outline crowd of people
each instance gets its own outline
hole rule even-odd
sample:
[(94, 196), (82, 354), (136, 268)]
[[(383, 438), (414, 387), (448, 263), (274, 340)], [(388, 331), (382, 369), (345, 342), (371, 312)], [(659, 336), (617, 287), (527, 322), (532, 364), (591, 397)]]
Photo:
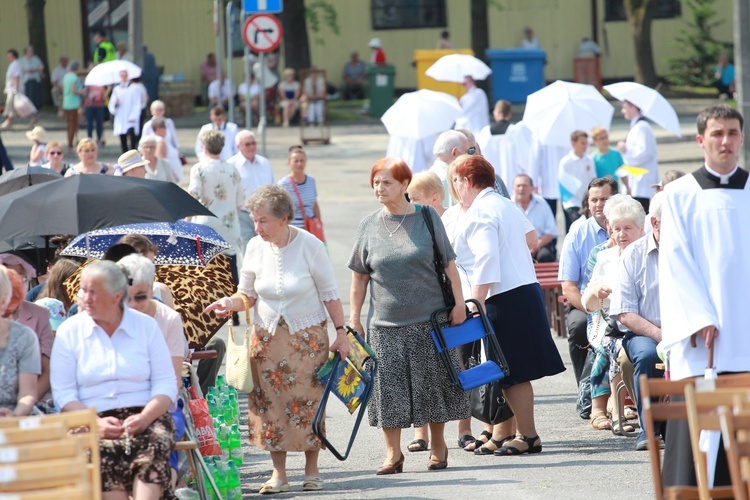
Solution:
[[(447, 469), (450, 455), (444, 424), (457, 420), (459, 447), (476, 455), (509, 456), (542, 453), (544, 429), (536, 428), (532, 382), (566, 370), (550, 333), (544, 297), (535, 272), (535, 262), (559, 262), (559, 278), (567, 302), (566, 329), (579, 403), (576, 410), (596, 430), (610, 430), (620, 436), (638, 432), (635, 449), (647, 449), (638, 376), (661, 377), (659, 345), (668, 349), (673, 378), (699, 375), (706, 347), (717, 341), (719, 371), (747, 371), (738, 332), (746, 320), (738, 317), (725, 266), (713, 264), (709, 235), (726, 237), (725, 253), (745, 246), (747, 237), (739, 218), (746, 207), (747, 172), (737, 167), (744, 118), (728, 106), (713, 106), (698, 117), (698, 141), (705, 154), (705, 167), (692, 174), (670, 171), (659, 182), (656, 139), (650, 125), (636, 105), (624, 100), (621, 113), (631, 125), (626, 139), (612, 148), (606, 128), (571, 131), (569, 150), (520, 141), (514, 155), (527, 164), (511, 176), (484, 152), (480, 137), (514, 134), (509, 103), (498, 101), (490, 124), (486, 94), (467, 76), (460, 120), (434, 140), (431, 162), (418, 170), (401, 158), (385, 157), (371, 167), (368, 181), (381, 208), (360, 221), (347, 265), (352, 272), (348, 325), (365, 335), (380, 361), (368, 410), (369, 424), (383, 430), (384, 457), (376, 475), (400, 474), (408, 467), (401, 445), (401, 429), (416, 428), (407, 452), (429, 451), (427, 470)], [(36, 295), (27, 289), (37, 270), (17, 253), (0, 254), (0, 338), (4, 385), (0, 414), (14, 416), (97, 407), (105, 491), (155, 498), (175, 488), (171, 449), (184, 430), (177, 405), (181, 363), (188, 355), (181, 318), (171, 307), (169, 292), (155, 283), (153, 243), (128, 240), (133, 254), (86, 265), (77, 297), (67, 296), (62, 283), (79, 268), (75, 260), (56, 259)], [(239, 292), (212, 303), (205, 311), (223, 317), (253, 309), (251, 356), (259, 376), (247, 400), (250, 443), (270, 453), (274, 471), (259, 491), (266, 494), (290, 491), (286, 462), (287, 452), (305, 452), (304, 491), (324, 488), (317, 462), (322, 445), (312, 432), (312, 416), (324, 388), (313, 376), (332, 350), (347, 356), (346, 317), (325, 243), (309, 232), (311, 220), (322, 221), (315, 176), (308, 173), (308, 156), (302, 145), (288, 148), (288, 174), (277, 180), (268, 159), (258, 154), (255, 134), (227, 120), (226, 106), (235, 106), (230, 81), (214, 79), (207, 87), (211, 120), (198, 133), (187, 191), (217, 216), (193, 219), (214, 228), (228, 243)], [(26, 134), (32, 143), (28, 164), (50, 168), (63, 175), (119, 175), (180, 182), (184, 168), (175, 127), (161, 100), (151, 102), (151, 119), (142, 124), (143, 94), (124, 71), (110, 94), (81, 86), (75, 60), (62, 75), (56, 95), (68, 124), (68, 151), (75, 146), (80, 162), (65, 164), (63, 143), (46, 140), (46, 130), (37, 126)], [(502, 390), (515, 417), (497, 425), (484, 424), (480, 436), (474, 438), (468, 395), (451, 383), (430, 336), (432, 312), (450, 306), (441, 321), (455, 326), (466, 320), (468, 298), (475, 299), (486, 312), (510, 368)], [(318, 122), (322, 100), (314, 72), (300, 83), (289, 68), (273, 84), (284, 126), (298, 111)], [(113, 166), (98, 160), (105, 95), (124, 152)], [(85, 105), (90, 136), (74, 145), (71, 124)], [(613, 399), (622, 379), (636, 406), (622, 417)], [(452, 303), (447, 305), (439, 289), (436, 259), (451, 282)], [(356, 96), (358, 55), (346, 65), (348, 92)], [(667, 453), (676, 453), (685, 433), (678, 430), (666, 441)], [(666, 280), (679, 291), (680, 299), (659, 294), (659, 282)], [(470, 353), (452, 353), (454, 364), (468, 368)], [(686, 331), (705, 338), (705, 344), (691, 349)], [(100, 41), (100, 61), (110, 56), (106, 40)], [(336, 338), (329, 343), (326, 318), (333, 322)], [(566, 232), (557, 231), (558, 200)], [(640, 175), (623, 173), (623, 165), (644, 169)], [(669, 474), (682, 481), (681, 462)], [(369, 316), (360, 317), (369, 294)], [(378, 39), (370, 44), (375, 54), (382, 49)]]

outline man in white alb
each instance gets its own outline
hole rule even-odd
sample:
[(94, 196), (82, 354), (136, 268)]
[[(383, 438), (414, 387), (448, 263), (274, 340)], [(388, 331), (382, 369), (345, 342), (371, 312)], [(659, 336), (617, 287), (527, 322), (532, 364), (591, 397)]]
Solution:
[[(704, 151), (705, 165), (698, 170), (668, 184), (664, 189), (659, 254), (660, 303), (662, 326), (662, 340), (660, 347), (669, 350), (671, 378), (675, 380), (703, 376), (706, 369), (709, 345), (714, 347), (713, 362), (717, 373), (750, 371), (750, 317), (746, 312), (750, 293), (750, 266), (745, 262), (750, 254), (750, 225), (746, 222), (750, 209), (750, 185), (748, 172), (737, 166), (744, 139), (742, 114), (723, 104), (704, 109), (699, 115), (697, 142)], [(665, 486), (695, 483), (687, 424), (679, 426), (668, 421), (663, 477)], [(716, 486), (729, 483), (729, 476), (720, 466), (719, 460), (714, 482)]]
[(657, 143), (651, 126), (638, 107), (628, 101), (623, 101), (621, 111), (625, 119), (630, 121), (630, 128), (625, 141), (619, 141), (617, 147), (623, 157), (624, 164), (628, 166), (642, 168), (647, 171), (644, 175), (636, 177), (632, 175), (628, 177), (629, 194), (643, 205), (645, 212), (649, 213), (649, 202), (654, 193), (652, 185), (659, 182), (658, 171)]
[(247, 209), (245, 202), (255, 190), (264, 185), (275, 184), (275, 178), (272, 167), (268, 159), (257, 153), (257, 142), (253, 132), (246, 130), (242, 130), (236, 134), (235, 142), (239, 152), (227, 161), (238, 170), (243, 186), (244, 198), (239, 216), (240, 230), (244, 248), (248, 241), (257, 234), (254, 229), (254, 222)]
[(460, 104), (463, 110), (462, 114), (457, 118), (454, 129), (466, 129), (476, 136), (484, 127), (489, 125), (489, 107), (487, 95), (484, 91), (476, 86), (474, 79), (470, 76), (465, 76), (462, 85), (466, 92), (460, 99)]

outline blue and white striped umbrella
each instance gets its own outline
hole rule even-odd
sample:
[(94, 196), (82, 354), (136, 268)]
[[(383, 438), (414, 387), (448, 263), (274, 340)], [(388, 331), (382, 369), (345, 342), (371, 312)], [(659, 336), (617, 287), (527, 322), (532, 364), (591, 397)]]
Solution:
[(204, 266), (217, 255), (232, 247), (221, 236), (208, 226), (181, 220), (173, 223), (145, 223), (125, 225), (96, 230), (78, 235), (60, 255), (67, 256), (74, 256), (100, 259), (109, 248), (116, 244), (120, 238), (128, 234), (139, 234), (148, 237), (159, 249), (155, 259), (155, 264), (172, 264)]

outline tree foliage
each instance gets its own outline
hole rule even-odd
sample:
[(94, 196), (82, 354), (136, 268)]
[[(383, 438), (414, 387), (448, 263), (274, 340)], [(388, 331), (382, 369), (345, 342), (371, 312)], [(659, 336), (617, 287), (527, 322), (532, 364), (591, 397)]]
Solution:
[(670, 72), (668, 79), (672, 84), (711, 87), (715, 78), (713, 68), (719, 56), (727, 47), (713, 38), (711, 31), (723, 22), (715, 20), (717, 13), (715, 6), (715, 0), (685, 0), (689, 10), (689, 17), (685, 22), (687, 26), (680, 31), (680, 35), (675, 42), (682, 55), (669, 59)]
[[(310, 31), (315, 34), (319, 34), (324, 26), (328, 28), (336, 35), (340, 35), (340, 28), (338, 22), (338, 14), (334, 6), (325, 0), (314, 0), (307, 3), (305, 9), (305, 15)], [(321, 37), (315, 37), (315, 44), (322, 45), (325, 43)]]

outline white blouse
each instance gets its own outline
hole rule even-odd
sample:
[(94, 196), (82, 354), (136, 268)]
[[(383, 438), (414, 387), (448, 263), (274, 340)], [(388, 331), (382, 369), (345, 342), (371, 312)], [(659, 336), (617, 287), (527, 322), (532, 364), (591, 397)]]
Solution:
[(469, 280), (473, 286), (490, 284), (489, 297), (529, 284), (537, 282), (532, 259), (526, 240), (526, 234), (531, 231), (536, 231), (516, 205), (500, 195), (491, 188), (487, 188), (477, 195), (472, 204), (460, 220), (460, 229), (454, 245), (457, 256), (457, 264), (467, 270)]
[(288, 325), (290, 334), (322, 322), (326, 320), (326, 310), (323, 303), (340, 298), (333, 268), (323, 243), (314, 236), (306, 231), (290, 226), (294, 238), (288, 245), (279, 250), (273, 248), (259, 236), (252, 238), (248, 243), (240, 275), (238, 290), (248, 296), (258, 299), (254, 307), (254, 323), (273, 335), (282, 315)]

